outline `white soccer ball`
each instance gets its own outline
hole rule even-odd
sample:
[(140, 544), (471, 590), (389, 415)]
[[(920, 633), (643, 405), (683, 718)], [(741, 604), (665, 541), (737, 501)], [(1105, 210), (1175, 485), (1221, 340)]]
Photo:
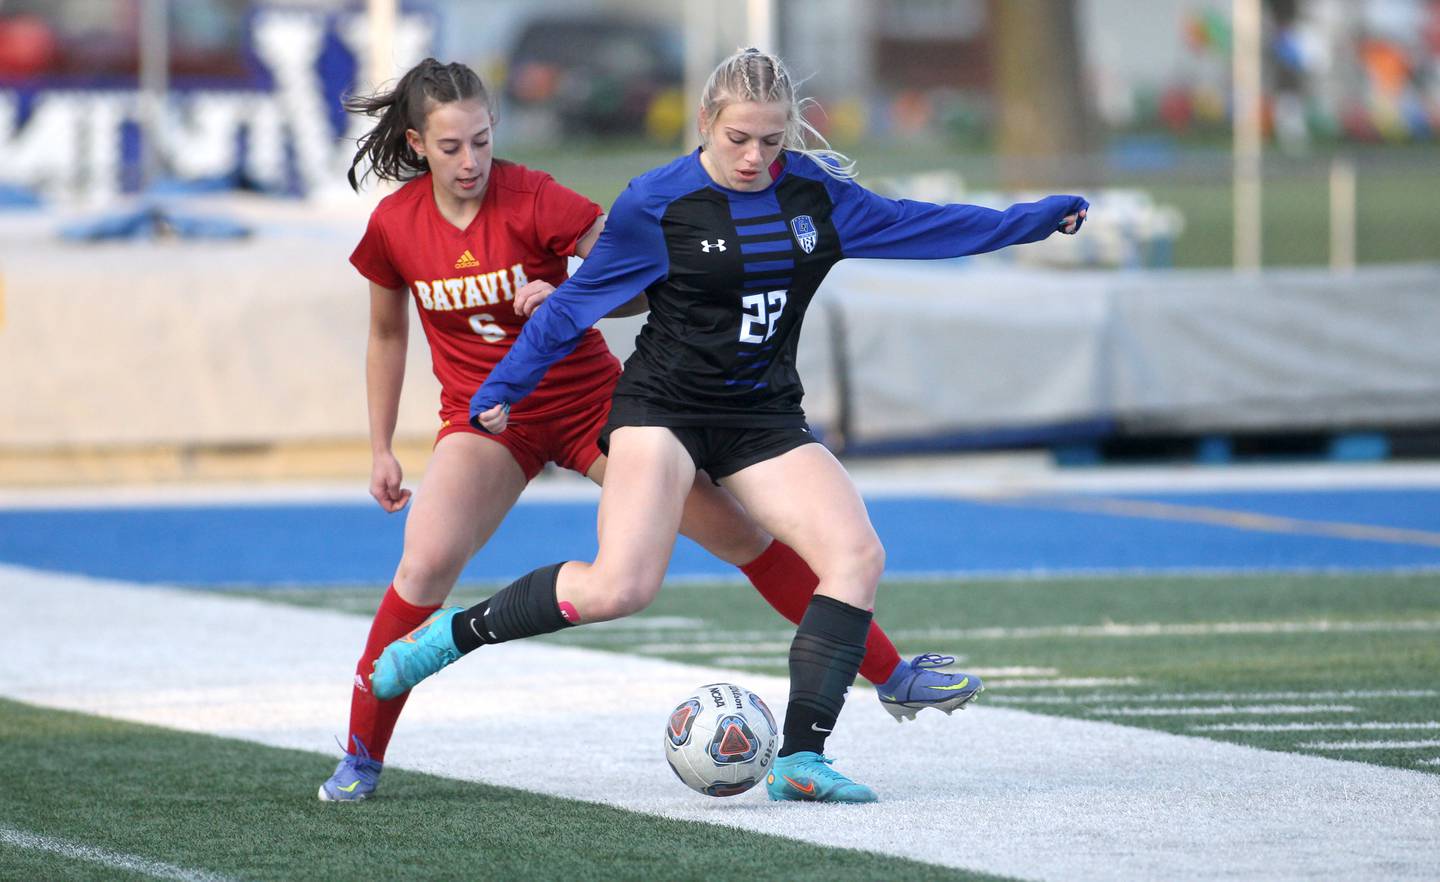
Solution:
[(748, 790), (765, 778), (778, 748), (779, 731), (773, 715), (760, 697), (753, 692), (735, 684), (719, 683), (700, 686), (671, 712), (664, 736), (665, 756), (672, 770), (689, 787), (708, 796), (732, 796)]

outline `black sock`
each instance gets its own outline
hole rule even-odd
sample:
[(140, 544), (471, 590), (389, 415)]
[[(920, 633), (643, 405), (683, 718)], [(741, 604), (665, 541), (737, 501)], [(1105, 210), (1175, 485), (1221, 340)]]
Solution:
[(452, 637), (462, 655), (488, 643), (498, 643), (553, 632), (574, 624), (562, 610), (556, 599), (556, 589), (559, 571), (563, 562), (535, 570), (518, 579), (489, 598), (464, 611), (452, 620)]
[(784, 740), (778, 755), (784, 756), (803, 751), (823, 752), (826, 737), (833, 729), (845, 699), (845, 694), (854, 681), (865, 653), (865, 641), (873, 614), (830, 597), (816, 594), (812, 599), (799, 625), (789, 653), (791, 688), (784, 726)]

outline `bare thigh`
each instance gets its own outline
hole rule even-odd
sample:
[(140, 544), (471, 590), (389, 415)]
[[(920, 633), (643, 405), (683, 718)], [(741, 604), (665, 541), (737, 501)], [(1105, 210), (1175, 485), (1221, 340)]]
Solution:
[[(742, 566), (757, 559), (771, 543), (772, 537), (753, 521), (733, 496), (702, 472), (697, 474), (685, 502), (679, 533), (691, 539), (717, 558), (736, 566)], [(603, 485), (608, 459), (602, 455), (586, 474), (595, 483)]]
[(437, 444), (411, 506), (406, 525), (403, 555), (395, 576), (395, 588), (404, 600), (417, 605), (443, 604), (465, 564), (486, 543), (514, 505), (527, 483), (523, 471), (503, 445), (470, 433), (453, 433), (442, 438)]
[(724, 479), (726, 486), (762, 528), (792, 547), (821, 579), (816, 592), (861, 608), (873, 608), (875, 592), (884, 564), (884, 552), (856, 487), (835, 457), (821, 444), (806, 444), (782, 455), (748, 467)]
[(695, 480), (695, 468), (686, 450), (667, 428), (626, 426), (612, 432), (598, 515), (599, 551), (594, 563), (568, 562), (560, 572), (557, 584), (557, 600), (573, 603), (582, 621), (591, 622), (623, 617), (644, 608), (658, 592), (671, 556), (688, 493)]

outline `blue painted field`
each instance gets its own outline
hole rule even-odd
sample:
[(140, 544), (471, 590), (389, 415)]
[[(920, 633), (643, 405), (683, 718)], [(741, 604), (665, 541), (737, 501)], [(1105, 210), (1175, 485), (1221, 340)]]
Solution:
[[(889, 553), (888, 577), (1079, 573), (1088, 571), (1187, 572), (1211, 570), (1271, 570), (1440, 568), (1440, 490), (1349, 490), (1108, 495), (1069, 494), (996, 501), (925, 497), (871, 499), (870, 512)], [(384, 584), (391, 577), (401, 549), (404, 515), (387, 516), (372, 504), (182, 505), (0, 510), (0, 562), (127, 580), (204, 586)], [(504, 582), (540, 564), (568, 558), (589, 558), (595, 551), (594, 506), (590, 502), (522, 503), (462, 575), (466, 582)], [(736, 572), (682, 539), (669, 572), (677, 578), (730, 578)]]

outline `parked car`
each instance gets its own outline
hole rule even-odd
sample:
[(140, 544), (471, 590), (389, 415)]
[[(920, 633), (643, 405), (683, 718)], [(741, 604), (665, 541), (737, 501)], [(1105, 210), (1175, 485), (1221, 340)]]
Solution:
[(511, 54), (501, 113), (532, 133), (567, 135), (637, 135), (645, 132), (662, 139), (678, 137), (678, 126), (667, 132), (673, 112), (657, 113), (657, 102), (678, 102), (684, 79), (683, 44), (679, 30), (665, 25), (600, 14), (535, 17), (523, 28)]

